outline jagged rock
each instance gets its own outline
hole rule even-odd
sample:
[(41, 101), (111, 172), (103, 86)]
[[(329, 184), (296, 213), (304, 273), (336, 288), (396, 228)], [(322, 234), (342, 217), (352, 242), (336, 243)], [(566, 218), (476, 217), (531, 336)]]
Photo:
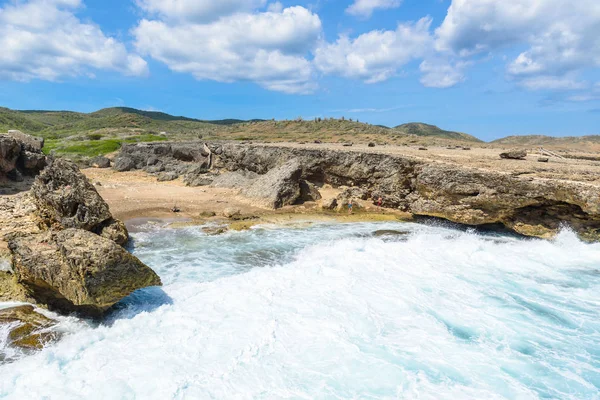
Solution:
[(301, 179), (299, 183), (300, 187), (300, 198), (303, 202), (314, 201), (319, 201), (322, 197), (318, 189), (315, 185), (310, 182)]
[(104, 222), (112, 218), (108, 206), (85, 176), (80, 172), (76, 165), (66, 160), (56, 159), (36, 178), (31, 191), (39, 213), (48, 225), (58, 224), (65, 228), (78, 228), (91, 231)]
[(300, 186), (299, 181), (302, 175), (302, 168), (298, 160), (292, 159), (280, 166), (271, 170), (264, 175), (260, 176), (249, 186), (242, 190), (242, 194), (249, 198), (254, 199), (259, 203), (264, 206), (275, 209), (288, 205), (294, 204), (300, 196)]
[(136, 164), (134, 160), (130, 157), (125, 156), (121, 156), (116, 159), (116, 160), (113, 167), (116, 171), (120, 172), (124, 172), (136, 169)]
[(90, 161), (91, 166), (95, 168), (99, 168), (103, 169), (106, 168), (110, 168), (111, 164), (111, 161), (107, 157), (99, 156), (94, 158)]
[(21, 146), (19, 142), (13, 138), (5, 135), (0, 135), (0, 173), (5, 175), (16, 169), (16, 164), (21, 152)]
[(109, 220), (105, 221), (97, 227), (95, 228), (93, 232), (105, 238), (113, 241), (120, 245), (124, 245), (128, 242), (129, 236), (128, 231), (125, 224), (121, 221), (116, 219), (110, 218)]
[(165, 169), (164, 165), (162, 163), (158, 163), (160, 164), (151, 165), (144, 168), (144, 169), (147, 173), (154, 174), (159, 173), (164, 171)]
[(68, 229), (58, 232), (46, 232), (9, 241), (9, 246), (13, 254), (13, 269), (17, 280), (39, 304), (47, 305), (49, 309), (64, 313), (74, 312), (84, 316), (97, 317), (114, 304), (138, 289), (150, 286), (161, 285), (160, 278), (148, 267), (113, 241), (81, 229)]
[(35, 311), (33, 306), (29, 305), (24, 305), (0, 310), (0, 324), (10, 324), (14, 325), (9, 334), (10, 345), (26, 349), (41, 349), (47, 344), (58, 340), (60, 336), (58, 332), (48, 330), (57, 324), (55, 321)]
[(40, 153), (35, 153), (28, 151), (23, 151), (20, 156), (18, 160), (18, 166), (28, 174), (30, 175), (34, 175), (40, 172), (46, 165), (46, 156)]
[(505, 159), (524, 160), (527, 156), (527, 152), (524, 150), (518, 149), (514, 149), (506, 152), (501, 153), (500, 156), (501, 158)]
[(17, 130), (9, 130), (7, 135), (20, 142), (23, 151), (26, 151), (34, 153), (41, 153), (44, 146), (44, 138), (36, 137), (29, 135)]
[(187, 174), (184, 178), (183, 181), (186, 186), (193, 187), (207, 186), (212, 184), (214, 182), (214, 178), (211, 174), (210, 176), (206, 175)]

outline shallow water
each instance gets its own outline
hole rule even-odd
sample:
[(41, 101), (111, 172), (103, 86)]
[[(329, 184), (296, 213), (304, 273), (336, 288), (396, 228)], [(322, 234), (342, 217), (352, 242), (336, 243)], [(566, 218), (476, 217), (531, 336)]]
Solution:
[[(263, 227), (249, 231), (207, 237), (198, 226), (182, 229), (159, 229), (134, 234), (133, 252), (158, 272), (165, 287), (142, 290), (130, 297), (100, 327), (62, 318), (60, 328), (68, 332), (62, 341), (34, 355), (14, 356), (16, 361), (0, 366), (0, 397), (19, 399), (253, 399), (374, 398), (429, 399), (593, 399), (600, 398), (600, 246), (581, 243), (568, 230), (553, 242), (455, 231), (449, 228), (402, 223), (365, 223), (357, 224), (322, 224), (300, 227)], [(372, 237), (371, 232), (384, 229), (408, 231), (408, 235)]]

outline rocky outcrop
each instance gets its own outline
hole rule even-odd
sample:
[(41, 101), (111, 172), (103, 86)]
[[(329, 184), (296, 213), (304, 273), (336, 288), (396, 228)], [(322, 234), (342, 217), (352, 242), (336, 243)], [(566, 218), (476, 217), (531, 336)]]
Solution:
[(256, 179), (247, 187), (242, 190), (242, 194), (247, 197), (254, 200), (261, 205), (266, 207), (275, 209), (294, 204), (300, 197), (301, 193), (300, 186), (300, 179), (302, 175), (302, 167), (297, 159), (293, 159), (277, 167), (272, 169), (265, 174), (260, 176)]
[(8, 243), (13, 256), (13, 271), (18, 282), (23, 285), (36, 301), (62, 313), (71, 312), (94, 317), (100, 316), (104, 311), (127, 295), (138, 289), (161, 284), (159, 277), (147, 266), (114, 242), (82, 229), (67, 229), (59, 232), (52, 231), (13, 240)]
[(75, 313), (83, 316), (98, 317), (108, 308), (137, 289), (162, 284), (154, 272), (122, 247), (129, 239), (124, 223), (113, 218), (107, 205), (93, 186), (72, 162), (54, 159), (49, 166), (37, 177), (30, 192), (0, 199), (0, 233), (7, 242), (11, 257), (11, 265), (0, 272), (0, 298), (5, 301), (11, 300), (32, 302), (64, 314)]
[(42, 152), (44, 142), (43, 139), (27, 135), (19, 131), (9, 131), (9, 134), (0, 134), (0, 180), (2, 178), (14, 181), (21, 181), (24, 175), (35, 175), (46, 166), (46, 158)]
[[(352, 193), (351, 197), (371, 198), (374, 202), (381, 196), (383, 207), (399, 209), (419, 216), (439, 217), (450, 221), (474, 226), (492, 224), (501, 224), (514, 231), (525, 235), (548, 238), (556, 234), (562, 226), (571, 226), (584, 238), (591, 240), (600, 240), (600, 200), (597, 186), (584, 183), (554, 179), (545, 179), (514, 175), (501, 171), (481, 170), (460, 165), (435, 162), (404, 156), (354, 151), (338, 151), (256, 145), (228, 144), (214, 145), (219, 147), (221, 153), (213, 159), (213, 169), (229, 172), (214, 180), (213, 185), (218, 186), (219, 179), (230, 179), (232, 172), (240, 182), (249, 174), (253, 173), (263, 176), (295, 159), (301, 167), (300, 177), (296, 171), (289, 179), (314, 183), (329, 184), (334, 187), (360, 188), (360, 195)], [(146, 162), (148, 155), (162, 152), (169, 145), (163, 143), (156, 145), (149, 144), (124, 146), (125, 155), (138, 159), (140, 165)], [(254, 192), (271, 190), (272, 179), (265, 177), (261, 184), (254, 186)], [(189, 142), (185, 146), (201, 148), (204, 144)], [(337, 202), (339, 208), (347, 199), (340, 198)]]
[(91, 183), (79, 170), (75, 164), (65, 160), (57, 159), (52, 162), (36, 179), (32, 187), (31, 192), (37, 207), (37, 211), (41, 218), (48, 227), (71, 228), (77, 228), (93, 232), (124, 245), (128, 236), (125, 225), (113, 219), (108, 206)]

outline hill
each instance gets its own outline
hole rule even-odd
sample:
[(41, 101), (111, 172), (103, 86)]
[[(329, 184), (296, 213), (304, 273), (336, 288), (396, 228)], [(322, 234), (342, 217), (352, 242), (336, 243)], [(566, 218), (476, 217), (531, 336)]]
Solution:
[(444, 130), (436, 126), (423, 123), (407, 123), (394, 127), (395, 130), (406, 134), (420, 136), (430, 136), (442, 138), (479, 142), (483, 142), (474, 136), (458, 132)]
[(524, 136), (510, 136), (492, 141), (490, 144), (507, 147), (545, 147), (550, 149), (565, 150), (574, 150), (586, 152), (600, 152), (600, 135), (594, 135), (574, 137), (575, 136), (560, 137), (556, 137), (541, 135), (526, 135)]
[(273, 142), (282, 141), (320, 141), (365, 143), (369, 142), (411, 145), (443, 145), (468, 141), (472, 142), (478, 140), (469, 135), (443, 130), (428, 124), (408, 124), (392, 129), (386, 127), (355, 121), (351, 119), (317, 118), (313, 120), (265, 120), (255, 119), (246, 121), (237, 119), (205, 120), (173, 115), (155, 111), (147, 111), (124, 107), (113, 107), (87, 113), (66, 111), (28, 110), (18, 111), (0, 107), (0, 132), (14, 129), (44, 137), (46, 141), (45, 151), (65, 155), (75, 155), (86, 157), (107, 153), (118, 149), (122, 143), (168, 140), (185, 140), (201, 138), (209, 140), (252, 140)]

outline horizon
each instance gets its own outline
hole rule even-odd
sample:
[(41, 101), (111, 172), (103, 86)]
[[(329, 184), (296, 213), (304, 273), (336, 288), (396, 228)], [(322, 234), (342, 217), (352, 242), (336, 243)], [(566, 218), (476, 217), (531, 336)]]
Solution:
[(0, 105), (15, 110), (31, 110), (91, 112), (110, 107), (126, 107), (203, 120), (243, 119), (347, 118), (390, 127), (414, 121), (429, 124), (448, 130), (467, 133), (486, 141), (514, 135), (577, 136), (598, 135), (600, 118), (600, 4), (592, 0), (583, 0), (574, 5), (564, 0), (513, 0), (501, 3), (485, 0), (473, 7), (473, 0), (351, 0), (339, 2), (236, 0), (220, 5), (205, 1), (109, 0), (34, 0), (26, 1), (0, 1), (0, 38), (4, 51), (0, 61)]

